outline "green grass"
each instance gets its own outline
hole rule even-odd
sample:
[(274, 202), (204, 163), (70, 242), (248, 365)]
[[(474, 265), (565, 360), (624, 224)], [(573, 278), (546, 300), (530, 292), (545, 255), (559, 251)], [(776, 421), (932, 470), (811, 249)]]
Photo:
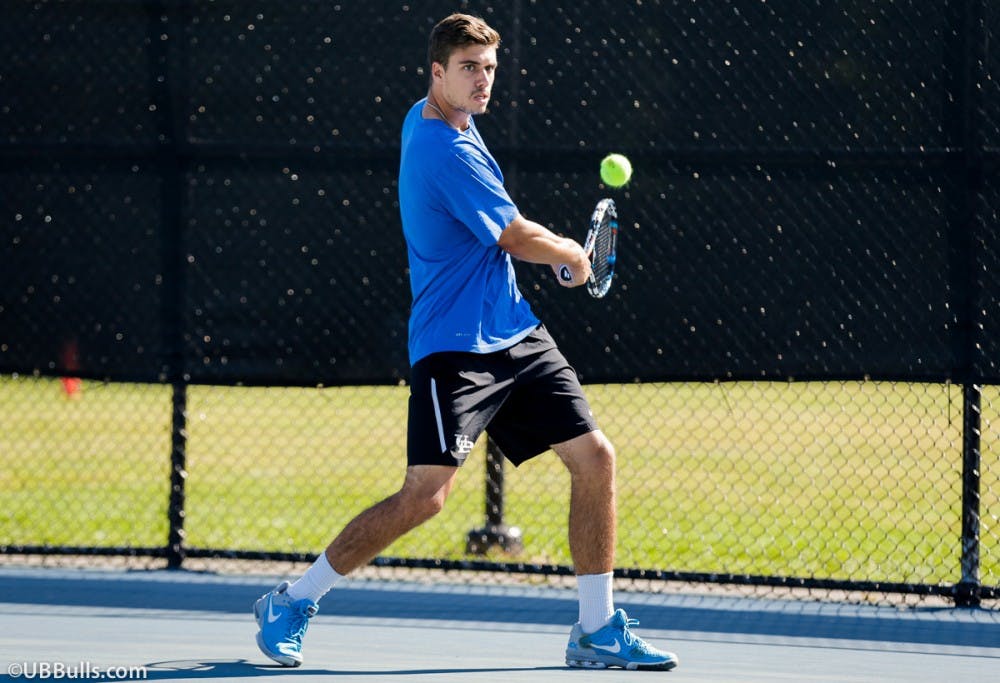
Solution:
[[(587, 387), (596, 415), (618, 450), (619, 516), (618, 567), (949, 584), (959, 579), (961, 480), (961, 389), (953, 386), (870, 382), (606, 385)], [(405, 464), (406, 387), (355, 387), (327, 389), (192, 387), (188, 388), (186, 542), (193, 547), (316, 552), (357, 512), (394, 491), (402, 480)], [(170, 388), (162, 386), (87, 383), (79, 400), (66, 399), (55, 379), (0, 379), (0, 492), (0, 544), (27, 544), (163, 546), (166, 540), (170, 438)], [(565, 537), (569, 479), (551, 452), (506, 473), (506, 520), (523, 528), (526, 548), (519, 561), (571, 564)], [(461, 474), (444, 513), (386, 549), (387, 556), (462, 558), (467, 531), (484, 523), (484, 446), (480, 441)], [(988, 585), (1000, 584), (1000, 504), (1000, 449), (991, 419), (1000, 403), (993, 387), (983, 397), (982, 580)]]

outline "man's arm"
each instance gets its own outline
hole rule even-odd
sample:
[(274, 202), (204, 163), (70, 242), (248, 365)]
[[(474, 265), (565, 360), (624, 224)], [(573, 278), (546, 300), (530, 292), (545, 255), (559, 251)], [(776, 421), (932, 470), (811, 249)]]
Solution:
[[(571, 239), (561, 237), (539, 224), (519, 215), (502, 231), (497, 245), (513, 257), (526, 262), (550, 265), (559, 283), (564, 286), (573, 287), (583, 284), (590, 275), (591, 267), (589, 258), (580, 244)], [(560, 265), (566, 265), (574, 277), (568, 282), (561, 280), (558, 271)]]

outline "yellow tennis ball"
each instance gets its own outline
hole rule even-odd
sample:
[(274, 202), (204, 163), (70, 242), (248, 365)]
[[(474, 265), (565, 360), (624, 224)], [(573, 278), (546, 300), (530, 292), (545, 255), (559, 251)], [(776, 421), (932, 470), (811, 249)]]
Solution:
[(621, 154), (613, 153), (606, 156), (602, 161), (600, 167), (600, 175), (603, 182), (608, 186), (617, 188), (623, 186), (629, 182), (632, 172), (632, 167), (628, 158)]

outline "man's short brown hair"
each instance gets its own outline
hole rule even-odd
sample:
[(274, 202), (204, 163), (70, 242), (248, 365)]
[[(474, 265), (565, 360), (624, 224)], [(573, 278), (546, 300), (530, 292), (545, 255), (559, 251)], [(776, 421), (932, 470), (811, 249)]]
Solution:
[(428, 50), (428, 59), (429, 65), (437, 62), (447, 67), (451, 54), (456, 50), (470, 45), (495, 46), (500, 45), (500, 35), (481, 18), (467, 14), (455, 13), (443, 19), (435, 25), (430, 35)]

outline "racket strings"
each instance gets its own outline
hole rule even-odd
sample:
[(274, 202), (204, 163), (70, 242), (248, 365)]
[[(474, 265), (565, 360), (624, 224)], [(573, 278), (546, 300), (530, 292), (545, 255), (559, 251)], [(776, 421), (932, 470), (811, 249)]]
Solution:
[(596, 281), (601, 282), (612, 273), (613, 265), (613, 252), (614, 244), (613, 239), (612, 222), (606, 218), (602, 222), (598, 230), (595, 241), (593, 257), (593, 274)]

